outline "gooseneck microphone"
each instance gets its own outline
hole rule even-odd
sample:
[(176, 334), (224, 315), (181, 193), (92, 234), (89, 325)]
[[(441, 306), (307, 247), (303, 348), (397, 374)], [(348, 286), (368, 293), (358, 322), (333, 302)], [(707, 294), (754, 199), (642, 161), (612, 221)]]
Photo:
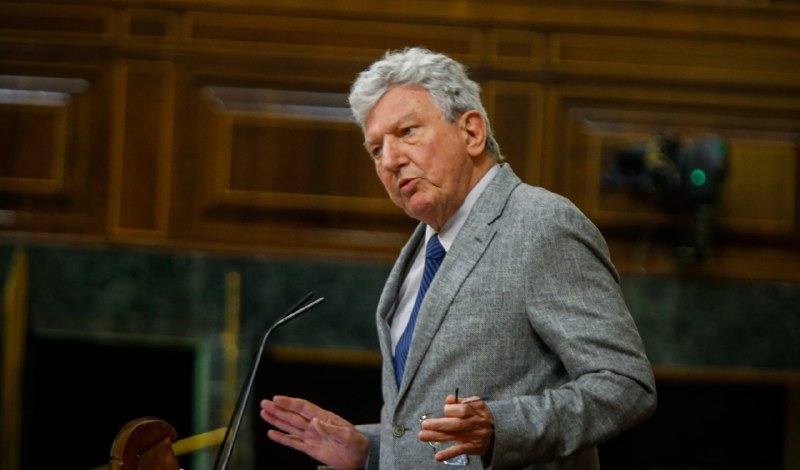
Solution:
[(308, 293), (267, 329), (261, 340), (259, 348), (249, 372), (249, 376), (238, 397), (234, 411), (217, 455), (214, 469), (219, 470), (227, 469), (231, 458), (234, 445), (248, 400), (253, 387), (256, 375), (265, 347), (268, 338), (272, 331), (302, 314), (307, 312), (322, 302), (325, 298), (321, 297), (309, 302), (314, 293)]

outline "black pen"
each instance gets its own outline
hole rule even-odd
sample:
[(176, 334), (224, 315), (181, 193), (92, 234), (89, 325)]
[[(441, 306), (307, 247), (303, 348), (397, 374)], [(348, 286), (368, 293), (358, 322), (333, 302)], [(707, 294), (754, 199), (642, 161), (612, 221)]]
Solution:
[[(461, 402), (461, 404), (466, 404), (475, 402), (480, 401), (484, 401), (488, 399), (488, 397), (480, 397), (478, 398)], [(458, 403), (459, 388), (457, 386), (455, 389), (454, 395), (456, 403), (457, 405)]]

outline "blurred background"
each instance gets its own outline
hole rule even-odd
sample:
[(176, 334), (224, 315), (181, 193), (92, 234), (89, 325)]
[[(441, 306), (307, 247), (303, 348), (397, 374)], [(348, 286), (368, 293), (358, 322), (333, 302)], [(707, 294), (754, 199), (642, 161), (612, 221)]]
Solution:
[[(345, 99), (354, 76), (386, 50), (419, 45), (449, 54), (466, 64), (483, 89), (484, 100), (506, 160), (525, 181), (570, 197), (603, 231), (657, 377), (660, 407), (650, 421), (602, 445), (600, 458), (607, 469), (800, 469), (800, 151), (800, 2), (789, 0), (653, 0), (649, 1), (411, 0), (159, 0), (0, 1), (0, 279), (4, 293), (0, 326), (0, 468), (8, 470), (49, 468), (88, 469), (106, 464), (114, 438), (127, 421), (152, 415), (172, 423), (180, 440), (225, 426), (265, 328), (308, 291), (326, 298), (321, 306), (273, 333), (257, 377), (254, 398), (280, 393), (305, 395), (354, 422), (376, 421), (380, 404), (380, 360), (374, 330), (374, 308), (392, 262), (414, 225), (384, 195)], [(315, 469), (315, 462), (268, 443), (252, 401), (235, 448), (235, 469)], [(211, 440), (178, 455), (186, 470), (210, 469), (217, 445)]]

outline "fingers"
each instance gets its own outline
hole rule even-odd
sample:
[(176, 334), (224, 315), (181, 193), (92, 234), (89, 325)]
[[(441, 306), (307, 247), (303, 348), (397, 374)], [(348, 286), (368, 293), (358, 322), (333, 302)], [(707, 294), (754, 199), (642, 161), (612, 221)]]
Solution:
[(327, 412), (321, 408), (305, 399), (296, 398), (279, 395), (273, 397), (272, 402), (275, 406), (295, 413), (309, 420), (319, 416), (323, 415)]
[(276, 428), (267, 431), (268, 438), (275, 442), (305, 453), (316, 460), (336, 468), (363, 468), (368, 453), (369, 441), (354, 425), (335, 414), (321, 408), (307, 400), (283, 396), (276, 396), (271, 399), (261, 400), (261, 418)]
[(444, 411), (445, 417), (427, 419), (422, 422), (421, 426), (424, 431), (436, 431), (441, 433), (454, 434), (484, 427), (488, 424), (489, 426), (493, 427), (493, 417), (488, 407), (484, 401), (477, 397), (468, 397), (457, 403), (454, 401), (455, 397), (451, 395), (447, 397), (446, 402), (453, 402), (445, 404)]
[(458, 400), (459, 403), (466, 404), (472, 404), (473, 406), (479, 403), (485, 403), (486, 397), (482, 397), (474, 395), (473, 396), (465, 397)]
[(260, 413), (261, 418), (269, 424), (286, 432), (289, 432), (293, 434), (300, 434), (303, 428), (292, 423), (289, 419), (281, 417), (281, 415), (270, 412), (264, 409)]
[(346, 420), (335, 414), (318, 406), (310, 401), (303, 399), (277, 395), (271, 400), (275, 406), (282, 409), (286, 412), (294, 413), (304, 418), (307, 423), (315, 418), (324, 422), (345, 426), (352, 424)]
[(461, 454), (478, 455), (485, 455), (491, 448), (493, 433), (493, 425), (481, 418), (481, 421), (471, 421), (474, 426), (464, 430), (444, 431), (424, 430), (419, 433), (420, 440), (427, 442), (446, 442), (454, 444), (441, 449), (437, 454), (436, 460), (447, 460)]
[(273, 430), (268, 430), (267, 435), (271, 440), (275, 442), (294, 449), (302, 452), (306, 452), (306, 446), (303, 440), (291, 435), (283, 433), (279, 431)]
[(445, 460), (464, 453), (475, 455), (482, 455), (489, 451), (492, 440), (494, 428), (493, 416), (485, 402), (477, 397), (468, 397), (455, 402), (455, 396), (447, 396), (445, 408), (445, 417), (424, 420), (421, 425), (422, 430), (418, 435), (419, 439), (425, 442), (445, 442), (454, 441), (458, 444), (442, 450), (437, 454), (437, 460)]
[(476, 396), (460, 399), (456, 402), (453, 395), (447, 397), (444, 409), (444, 413), (446, 417), (462, 418), (463, 419), (467, 418), (476, 414), (480, 414), (482, 415), (488, 413), (488, 408), (484, 400)]
[(269, 400), (262, 400), (260, 416), (268, 423), (285, 432), (297, 436), (302, 435), (308, 425), (309, 420), (299, 414), (281, 407), (274, 402)]
[(309, 423), (302, 417), (293, 412), (289, 412), (277, 406), (271, 400), (262, 400), (260, 416), (268, 423), (278, 430), (272, 429), (267, 431), (268, 438), (275, 442), (302, 452), (307, 452), (307, 444), (305, 438), (305, 430)]

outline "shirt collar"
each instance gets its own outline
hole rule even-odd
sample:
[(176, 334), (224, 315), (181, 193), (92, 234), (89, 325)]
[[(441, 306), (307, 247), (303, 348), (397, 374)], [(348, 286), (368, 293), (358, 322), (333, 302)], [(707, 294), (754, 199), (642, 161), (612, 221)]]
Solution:
[[(444, 225), (438, 234), (440, 242), (447, 252), (451, 246), (460, 230), (464, 224), (476, 201), (489, 184), (499, 170), (499, 165), (494, 164), (472, 189), (468, 194), (460, 207)], [(432, 227), (426, 225), (425, 244), (436, 233)]]

